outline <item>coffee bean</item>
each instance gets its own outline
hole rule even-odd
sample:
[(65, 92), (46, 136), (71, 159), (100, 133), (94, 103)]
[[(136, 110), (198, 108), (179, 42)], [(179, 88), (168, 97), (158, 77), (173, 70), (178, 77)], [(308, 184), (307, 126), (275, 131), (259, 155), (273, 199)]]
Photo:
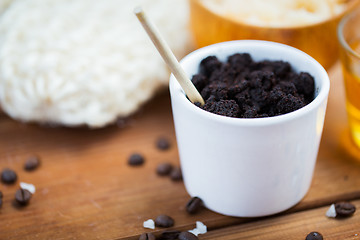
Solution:
[(0, 209), (2, 207), (3, 201), (1, 197), (0, 200)]
[(168, 139), (162, 137), (158, 139), (156, 143), (157, 148), (160, 150), (166, 150), (170, 148), (170, 141), (169, 143)]
[(128, 160), (128, 164), (132, 166), (138, 166), (143, 164), (145, 160), (143, 156), (141, 154), (135, 153), (131, 155)]
[(174, 220), (170, 216), (164, 215), (160, 215), (156, 217), (155, 221), (155, 225), (159, 227), (163, 227), (167, 228), (168, 227), (172, 227), (174, 224)]
[(182, 180), (182, 172), (180, 167), (174, 167), (171, 172), (170, 174), (170, 178), (174, 181), (178, 181)]
[(163, 176), (169, 175), (171, 171), (173, 168), (172, 164), (168, 163), (162, 163), (158, 165), (156, 171), (158, 175)]
[(1, 179), (3, 183), (7, 184), (11, 184), (15, 183), (17, 179), (17, 175), (16, 172), (8, 168), (7, 168), (3, 170), (1, 174)]
[(203, 201), (199, 198), (198, 197), (194, 197), (190, 199), (186, 205), (186, 209), (188, 213), (193, 214), (197, 212), (203, 205)]
[(15, 198), (16, 202), (20, 204), (21, 205), (26, 205), (28, 204), (30, 200), (32, 195), (28, 190), (24, 189), (18, 189), (15, 194)]
[(3, 197), (3, 194), (0, 190), (0, 199), (4, 198)]
[(156, 237), (151, 233), (144, 233), (140, 235), (139, 240), (156, 240)]
[(34, 170), (39, 167), (40, 163), (40, 158), (37, 156), (32, 156), (30, 157), (25, 161), (24, 168), (26, 171), (30, 171)]
[(356, 207), (352, 204), (348, 202), (340, 202), (335, 204), (336, 216), (339, 217), (348, 217), (352, 215), (353, 215), (356, 210)]
[(323, 240), (323, 237), (320, 233), (316, 232), (312, 232), (307, 235), (305, 240)]
[(178, 237), (180, 233), (180, 231), (176, 230), (169, 230), (162, 232), (162, 233), (159, 238), (159, 240), (174, 240), (178, 239)]
[(198, 240), (198, 237), (193, 234), (189, 232), (181, 232), (178, 237), (179, 240)]

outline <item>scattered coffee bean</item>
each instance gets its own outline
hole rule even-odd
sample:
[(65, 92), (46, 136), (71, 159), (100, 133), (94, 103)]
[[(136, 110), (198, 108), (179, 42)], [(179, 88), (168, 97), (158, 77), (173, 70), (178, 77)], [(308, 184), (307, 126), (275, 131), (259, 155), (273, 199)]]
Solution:
[(316, 232), (312, 232), (307, 235), (305, 240), (323, 240), (323, 237), (320, 233)]
[(353, 215), (356, 210), (356, 207), (352, 204), (348, 202), (340, 202), (335, 204), (336, 216), (339, 217), (348, 217), (352, 215)]
[(156, 237), (151, 233), (144, 233), (140, 235), (139, 240), (156, 240)]
[(202, 200), (198, 197), (194, 197), (190, 199), (186, 205), (186, 209), (188, 213), (193, 214), (197, 212), (203, 205), (203, 204)]
[(143, 156), (141, 154), (135, 153), (131, 155), (128, 160), (128, 164), (132, 166), (138, 166), (143, 164), (145, 160)]
[(159, 227), (163, 227), (167, 228), (168, 227), (172, 227), (174, 224), (174, 220), (170, 216), (164, 215), (159, 215), (155, 220), (155, 225)]
[(174, 240), (178, 239), (178, 237), (180, 233), (180, 231), (176, 230), (169, 230), (162, 232), (162, 233), (159, 238), (159, 240)]
[(0, 199), (4, 198), (3, 197), (3, 194), (0, 190)]
[(172, 164), (168, 163), (162, 163), (158, 165), (156, 171), (158, 175), (163, 176), (169, 175), (171, 171), (173, 168)]
[(179, 240), (198, 240), (198, 237), (193, 234), (189, 232), (181, 232), (178, 237)]
[(3, 170), (1, 174), (1, 179), (3, 183), (7, 184), (11, 184), (15, 183), (17, 179), (17, 175), (16, 172), (8, 168), (7, 168)]
[(170, 143), (168, 139), (162, 137), (158, 139), (156, 143), (157, 148), (160, 150), (166, 150), (170, 148)]
[(20, 204), (21, 205), (26, 205), (28, 204), (30, 200), (32, 195), (28, 190), (22, 189), (18, 189), (15, 194), (15, 198), (16, 202)]
[(170, 174), (170, 178), (174, 181), (178, 181), (182, 180), (182, 172), (180, 167), (174, 167), (171, 172)]
[(39, 167), (40, 163), (40, 158), (37, 156), (32, 156), (30, 157), (25, 161), (24, 168), (26, 171), (30, 171), (34, 170)]

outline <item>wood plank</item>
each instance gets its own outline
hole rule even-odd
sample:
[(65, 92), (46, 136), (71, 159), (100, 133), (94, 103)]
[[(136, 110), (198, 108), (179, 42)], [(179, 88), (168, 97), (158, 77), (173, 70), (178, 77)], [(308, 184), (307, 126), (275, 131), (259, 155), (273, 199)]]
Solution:
[(347, 118), (346, 114), (344, 90), (341, 69), (338, 63), (329, 73), (331, 80), (331, 86), (325, 123), (324, 130), (320, 147), (319, 154), (314, 177), (311, 188), (303, 202), (317, 201), (325, 196), (330, 196), (357, 191), (360, 183), (359, 171), (360, 169), (360, 157), (358, 158), (354, 155), (349, 154), (347, 150), (350, 149), (354, 149), (353, 144), (348, 133)]
[[(4, 115), (0, 116), (0, 168), (10, 167), (18, 172), (19, 181), (32, 183), (38, 188), (29, 206), (23, 208), (13, 208), (13, 196), (17, 187), (0, 184), (0, 189), (4, 194), (4, 203), (0, 213), (0, 239), (137, 239), (138, 235), (145, 231), (142, 226), (143, 221), (161, 214), (171, 215), (176, 220), (175, 229), (193, 229), (196, 220), (203, 221), (211, 230), (248, 221), (254, 219), (234, 218), (224, 216), (205, 210), (191, 217), (183, 209), (189, 197), (181, 181), (176, 183), (166, 178), (159, 177), (154, 173), (158, 162), (169, 161), (178, 165), (178, 156), (168, 93), (165, 91), (148, 104), (138, 113), (130, 119), (125, 128), (113, 126), (98, 130), (43, 127), (19, 123), (10, 119)], [(346, 127), (346, 122), (340, 70), (338, 66), (331, 71), (332, 85), (324, 133), (311, 189), (303, 201), (288, 212), (300, 211), (326, 205), (334, 199), (358, 199), (360, 186), (360, 166), (351, 155), (345, 155), (340, 136)], [(26, 157), (34, 153), (40, 154), (44, 162), (40, 169), (30, 173), (22, 170), (22, 164)], [(145, 166), (133, 168), (126, 165), (127, 157), (134, 151), (142, 152), (146, 158)], [(159, 136), (167, 136), (171, 141), (172, 147), (169, 151), (161, 152), (154, 147), (155, 141)], [(157, 228), (155, 232), (163, 231)]]
[[(305, 239), (308, 233), (315, 231), (321, 233), (326, 240), (347, 240), (360, 239), (360, 231), (359, 227), (360, 219), (360, 215), (357, 211), (352, 217), (340, 219), (329, 218), (325, 216), (326, 211), (328, 210), (329, 206), (320, 208), (271, 218), (264, 219), (249, 223), (208, 232), (207, 234), (201, 235), (201, 239), (209, 239), (238, 240), (244, 239), (249, 240), (261, 240), (265, 239), (269, 240), (288, 239)], [(360, 206), (360, 201), (359, 200), (352, 202), (359, 210)]]

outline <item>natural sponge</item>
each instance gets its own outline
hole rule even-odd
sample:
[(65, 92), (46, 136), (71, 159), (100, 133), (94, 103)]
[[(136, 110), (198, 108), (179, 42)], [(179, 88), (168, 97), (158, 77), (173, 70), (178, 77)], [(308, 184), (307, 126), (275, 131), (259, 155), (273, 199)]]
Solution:
[(168, 84), (169, 71), (134, 15), (133, 10), (135, 6), (141, 5), (158, 27), (177, 57), (181, 57), (191, 50), (192, 45), (188, 27), (188, 8), (186, 0), (108, 0), (104, 1), (92, 0), (14, 0), (0, 18), (0, 103), (4, 111), (15, 119), (45, 123), (53, 123), (71, 126), (86, 125), (93, 127), (101, 127), (114, 121), (118, 117), (125, 117), (137, 110), (140, 105), (151, 97), (158, 88)]

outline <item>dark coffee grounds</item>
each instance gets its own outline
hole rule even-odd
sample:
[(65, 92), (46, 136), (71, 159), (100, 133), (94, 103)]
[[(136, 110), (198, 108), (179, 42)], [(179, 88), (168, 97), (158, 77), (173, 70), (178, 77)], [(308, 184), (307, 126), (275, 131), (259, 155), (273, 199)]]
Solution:
[[(221, 62), (214, 56), (210, 56), (202, 60), (200, 64), (199, 73), (192, 77), (192, 81), (197, 89), (201, 94), (205, 101), (205, 105), (201, 106), (202, 109), (217, 114), (231, 117), (244, 118), (257, 118), (277, 116), (294, 111), (310, 103), (314, 98), (314, 78), (308, 73), (304, 72), (296, 73), (288, 62), (280, 61), (272, 61), (266, 60), (258, 62), (253, 61), (250, 55), (246, 53), (240, 53), (229, 56), (226, 62)], [(198, 103), (194, 105), (200, 106)]]

